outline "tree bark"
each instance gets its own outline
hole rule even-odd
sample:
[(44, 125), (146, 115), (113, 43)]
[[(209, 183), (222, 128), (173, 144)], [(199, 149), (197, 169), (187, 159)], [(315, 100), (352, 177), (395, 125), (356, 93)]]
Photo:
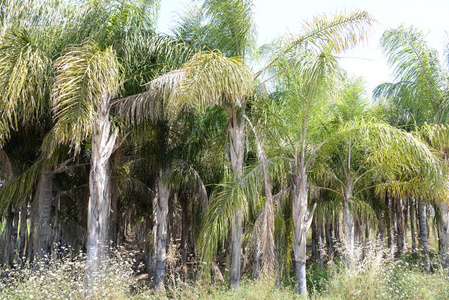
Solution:
[(354, 218), (349, 206), (349, 202), (352, 198), (353, 188), (352, 178), (349, 176), (347, 176), (346, 185), (344, 192), (343, 220), (344, 226), (345, 241), (345, 245), (347, 253), (346, 258), (346, 263), (349, 267), (351, 264), (351, 260), (353, 256), (354, 252), (355, 242), (355, 233)]
[(157, 236), (157, 246), (156, 269), (155, 286), (156, 290), (163, 290), (164, 288), (165, 267), (167, 244), (168, 217), (170, 190), (168, 185), (164, 182), (162, 170), (161, 169), (159, 173), (158, 188), (158, 192), (157, 215), (158, 223)]
[(51, 170), (44, 170), (41, 175), (39, 182), (38, 189), (38, 205), (37, 228), (37, 234), (35, 235), (34, 248), (35, 246), (34, 254), (36, 257), (41, 258), (47, 257), (49, 256), (52, 231), (51, 222), (51, 207), (52, 203), (53, 181), (53, 174)]
[(11, 237), (13, 225), (14, 216), (12, 212), (10, 211), (9, 210), (6, 220), (4, 235), (3, 246), (3, 256), (2, 263), (3, 261), (3, 266), (8, 267), (10, 264), (11, 244)]
[(30, 232), (28, 240), (27, 249), (27, 259), (30, 263), (33, 262), (34, 256), (34, 242), (35, 238), (34, 238), (37, 233), (37, 229), (36, 229), (38, 209), (38, 202), (36, 198), (35, 200), (31, 202), (30, 217)]
[(104, 260), (107, 256), (109, 215), (110, 205), (110, 171), (109, 160), (114, 148), (117, 134), (117, 130), (111, 133), (111, 123), (109, 119), (109, 108), (110, 96), (104, 96), (101, 106), (99, 109), (98, 116), (93, 125), (92, 142), (91, 167), (90, 171), (89, 184), (90, 195), (88, 207), (88, 220), (87, 257), (86, 278), (89, 292), (96, 283), (96, 277), (101, 270)]
[(423, 259), (424, 268), (426, 272), (430, 272), (431, 270), (429, 253), (428, 246), (428, 235), (426, 223), (426, 206), (423, 199), (420, 199), (418, 203), (419, 211), (420, 234), (421, 240)]
[(11, 250), (9, 259), (9, 263), (12, 264), (13, 263), (16, 256), (17, 253), (18, 255), (18, 251), (16, 248), (19, 229), (19, 212), (16, 210), (14, 213), (14, 217), (12, 230), (11, 235)]
[(412, 253), (416, 253), (416, 242), (415, 223), (415, 207), (414, 200), (413, 198), (409, 200), (409, 204), (410, 210), (409, 209), (410, 215), (410, 228), (411, 232), (412, 248)]
[[(315, 205), (312, 211), (308, 216), (307, 212), (308, 198), (307, 176), (303, 159), (298, 166), (292, 167), (290, 177), (292, 189), (293, 211), (293, 247), (295, 262), (297, 292), (301, 295), (307, 296), (306, 275), (305, 269), (306, 263), (306, 234), (311, 225), (316, 204)], [(297, 169), (298, 173), (295, 172)]]
[(404, 251), (404, 247), (403, 243), (404, 239), (403, 225), (402, 204), (402, 200), (401, 198), (397, 198), (395, 202), (396, 206), (395, 205), (396, 219), (396, 231), (397, 233), (396, 238), (397, 244), (396, 242), (397, 248), (397, 253), (398, 255), (402, 255)]
[(274, 232), (275, 228), (274, 219), (274, 213), (272, 189), (272, 181), (269, 172), (268, 161), (258, 135), (254, 127), (247, 116), (244, 116), (254, 133), (257, 150), (257, 154), (258, 158), (261, 163), (263, 172), (265, 197), (265, 204), (262, 211), (261, 230), (258, 240), (255, 252), (255, 266), (254, 270), (255, 278), (258, 278), (261, 267), (267, 272), (271, 272), (275, 269), (274, 264), (275, 259), (274, 254)]
[[(229, 143), (229, 147), (232, 169), (233, 167), (234, 180), (237, 180), (243, 171), (244, 159), (244, 145), (245, 123), (243, 116), (237, 116), (238, 112), (234, 109), (232, 118), (231, 118), (229, 126), (229, 134), (230, 138)], [(241, 257), (241, 242), (243, 230), (243, 213), (241, 207), (235, 207), (234, 212), (234, 222), (231, 226), (231, 259), (230, 282), (231, 289), (234, 290), (238, 287), (240, 281)]]
[(447, 203), (442, 201), (438, 204), (439, 208), (439, 212), (437, 221), (438, 227), (439, 243), (439, 247), (441, 259), (442, 268), (446, 270), (449, 268), (449, 207)]
[(26, 203), (22, 206), (21, 210), (20, 215), (21, 213), (20, 220), (20, 228), (19, 239), (18, 256), (21, 262), (23, 263), (26, 259), (26, 246), (28, 234), (27, 217), (27, 203)]

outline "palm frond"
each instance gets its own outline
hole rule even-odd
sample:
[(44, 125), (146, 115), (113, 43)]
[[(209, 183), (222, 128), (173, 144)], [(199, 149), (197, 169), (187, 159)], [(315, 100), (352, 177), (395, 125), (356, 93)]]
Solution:
[(100, 106), (104, 105), (103, 101), (108, 101), (117, 94), (121, 86), (123, 79), (122, 67), (118, 61), (114, 51), (110, 47), (105, 50), (101, 50), (97, 45), (89, 41), (85, 45), (77, 47), (70, 48), (67, 53), (56, 60), (55, 65), (57, 75), (53, 93), (54, 117), (56, 122), (54, 131), (55, 139), (60, 143), (64, 143), (71, 144), (78, 153), (81, 142), (87, 138), (92, 131), (92, 126), (93, 122), (97, 117)]
[[(435, 121), (441, 121), (446, 112), (442, 112), (442, 91), (445, 87), (445, 82), (442, 69), (438, 59), (437, 53), (428, 46), (423, 33), (412, 27), (406, 28), (401, 26), (396, 29), (387, 30), (383, 35), (381, 39), (381, 45), (387, 57), (387, 61), (393, 69), (393, 74), (397, 82), (402, 82), (402, 84), (396, 85), (385, 86), (377, 90), (376, 94), (393, 95), (399, 92), (403, 96), (403, 89), (406, 88), (409, 97), (400, 97), (398, 99), (400, 104), (405, 107), (417, 106), (422, 110), (415, 112), (419, 115), (424, 114), (427, 118), (431, 117), (436, 118)], [(430, 116), (425, 114), (429, 108), (432, 112)]]
[(229, 0), (225, 1), (217, 0), (206, 0), (203, 5), (203, 9), (205, 14), (209, 19), (208, 25), (205, 30), (207, 38), (206, 43), (209, 42), (214, 47), (221, 50), (228, 56), (244, 56), (246, 51), (254, 44), (254, 39), (255, 33), (251, 0)]
[(224, 107), (227, 112), (231, 105), (242, 107), (247, 96), (251, 95), (253, 87), (253, 77), (250, 70), (243, 62), (240, 58), (226, 58), (222, 53), (218, 51), (204, 51), (195, 55), (188, 61), (184, 67), (185, 73), (185, 79), (183, 83), (179, 98), (169, 104), (170, 109), (176, 111), (183, 107), (192, 107), (201, 110), (209, 106), (217, 104)]

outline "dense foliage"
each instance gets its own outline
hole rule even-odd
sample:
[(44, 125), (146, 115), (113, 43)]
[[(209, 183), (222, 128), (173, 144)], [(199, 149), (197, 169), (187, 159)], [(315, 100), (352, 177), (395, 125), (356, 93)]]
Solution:
[(303, 28), (257, 49), (256, 45), (253, 6), (250, 0), (198, 1), (182, 13), (170, 36), (156, 31), (158, 0), (96, 0), (82, 1), (24, 0), (0, 0), (0, 133), (1, 297), (74, 298), (148, 298), (165, 296), (169, 298), (293, 298), (310, 294), (322, 299), (416, 299), (449, 297), (449, 290), (434, 291), (445, 284), (449, 263), (449, 206), (447, 198), (449, 96), (447, 69), (439, 61), (436, 51), (428, 47), (422, 33), (414, 27), (386, 30), (380, 43), (393, 70), (395, 82), (379, 85), (370, 99), (362, 79), (349, 78), (338, 62), (340, 54), (365, 40), (375, 21), (365, 10), (320, 16), (303, 23)]

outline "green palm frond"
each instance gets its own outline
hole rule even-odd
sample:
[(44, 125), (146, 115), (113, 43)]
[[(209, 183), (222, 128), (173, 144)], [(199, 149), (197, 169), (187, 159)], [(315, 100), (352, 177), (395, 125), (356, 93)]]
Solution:
[(79, 151), (81, 142), (87, 138), (92, 131), (92, 125), (98, 114), (100, 108), (104, 103), (117, 95), (123, 81), (123, 75), (122, 68), (114, 52), (110, 47), (102, 51), (94, 42), (89, 42), (82, 46), (70, 48), (67, 53), (56, 60), (55, 65), (57, 75), (53, 92), (54, 113), (56, 122), (54, 131), (55, 139), (60, 143), (65, 143), (73, 145), (77, 152)]
[(343, 12), (344, 13), (329, 16), (323, 15), (315, 17), (310, 21), (304, 22), (303, 29), (303, 34), (297, 39), (292, 41), (291, 47), (303, 46), (306, 43), (314, 45), (320, 52), (323, 50), (329, 50), (334, 53), (338, 53), (348, 49), (367, 39), (368, 32), (371, 26), (375, 21), (371, 15), (367, 12), (362, 10), (353, 10), (355, 11)]
[(3, 118), (8, 121), (11, 127), (17, 127), (18, 118), (25, 120), (38, 120), (38, 116), (49, 107), (49, 95), (52, 83), (51, 75), (52, 73), (52, 61), (48, 54), (34, 44), (27, 30), (22, 30), (18, 32), (9, 32), (2, 40), (0, 51), (0, 106), (2, 110)]
[(427, 123), (417, 130), (417, 135), (426, 141), (442, 155), (447, 160), (449, 153), (449, 129), (447, 124), (429, 124)]
[(402, 25), (396, 29), (387, 30), (383, 35), (381, 39), (381, 45), (387, 57), (388, 63), (393, 69), (393, 74), (397, 83), (378, 87), (375, 92), (375, 96), (396, 96), (396, 100), (399, 105), (405, 109), (413, 108), (420, 108), (413, 111), (421, 122), (424, 120), (432, 118), (437, 122), (441, 122), (448, 111), (443, 104), (445, 96), (442, 92), (446, 87), (444, 72), (439, 62), (437, 53), (428, 46), (423, 33), (413, 27), (406, 28)]
[(20, 174), (16, 176), (11, 180), (7, 182), (1, 187), (0, 192), (0, 215), (2, 215), (9, 211), (12, 206), (17, 207), (21, 206), (28, 201), (33, 194), (41, 173), (46, 164), (44, 160), (39, 160), (30, 167)]
[(240, 58), (226, 58), (222, 53), (218, 51), (204, 51), (195, 55), (188, 61), (184, 67), (186, 72), (180, 95), (179, 100), (169, 104), (172, 109), (179, 111), (179, 107), (187, 106), (201, 110), (209, 106), (218, 104), (228, 111), (230, 106), (243, 107), (246, 97), (252, 94), (253, 86), (253, 76), (250, 69), (246, 66)]
[(276, 54), (270, 59), (270, 63), (259, 72), (257, 77), (278, 61), (290, 53), (300, 52), (304, 49), (308, 49), (313, 50), (317, 55), (324, 51), (336, 54), (348, 49), (367, 39), (367, 35), (371, 26), (376, 21), (366, 11), (356, 10), (352, 12), (345, 12), (338, 14), (329, 16), (325, 15), (318, 16), (309, 21), (304, 22), (302, 32), (298, 35), (294, 35), (284, 38), (277, 47)]
[(205, 29), (206, 43), (215, 48), (219, 49), (228, 56), (245, 56), (245, 52), (255, 43), (254, 39), (255, 33), (251, 0), (206, 0), (203, 5), (204, 14), (209, 20), (208, 24)]

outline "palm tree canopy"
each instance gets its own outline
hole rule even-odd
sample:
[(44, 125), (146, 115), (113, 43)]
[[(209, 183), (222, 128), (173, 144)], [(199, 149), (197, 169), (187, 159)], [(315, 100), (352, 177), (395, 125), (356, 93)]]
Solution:
[(67, 53), (56, 60), (55, 65), (57, 75), (53, 92), (54, 113), (56, 122), (54, 130), (54, 140), (58, 143), (67, 143), (73, 145), (76, 151), (79, 151), (81, 142), (91, 134), (93, 122), (98, 116), (99, 110), (106, 99), (115, 97), (118, 93), (123, 81), (123, 68), (119, 62), (115, 53), (110, 46), (104, 50), (92, 42), (88, 42), (81, 46), (70, 48)]

